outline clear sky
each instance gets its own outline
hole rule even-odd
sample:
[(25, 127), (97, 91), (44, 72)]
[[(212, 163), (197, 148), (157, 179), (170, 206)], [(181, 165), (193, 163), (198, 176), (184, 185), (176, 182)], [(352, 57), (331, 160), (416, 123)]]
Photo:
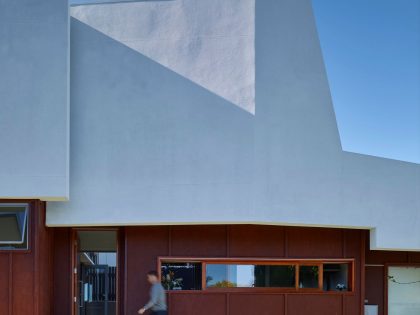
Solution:
[(331, 0), (312, 0), (328, 75), (342, 143), (343, 150), (420, 163), (420, 0), (353, 0), (349, 1)]

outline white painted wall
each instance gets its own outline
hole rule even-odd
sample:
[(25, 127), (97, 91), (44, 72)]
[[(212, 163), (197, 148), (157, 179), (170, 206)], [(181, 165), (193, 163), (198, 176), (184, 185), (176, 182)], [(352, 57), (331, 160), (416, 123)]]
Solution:
[(69, 36), (68, 9), (67, 0), (29, 0), (9, 1), (0, 1), (0, 198), (41, 198), (49, 200), (65, 200), (68, 196), (68, 159), (69, 155), (68, 144), (69, 128), (68, 115), (69, 106), (68, 97), (69, 69)]
[(98, 5), (77, 6), (72, 8), (72, 16), (96, 30), (121, 43), (213, 93), (254, 114), (255, 106), (255, 51), (254, 47), (255, 29), (255, 0), (227, 1), (220, 0), (208, 1), (186, 0), (154, 1), (141, 1), (134, 3), (121, 3)]
[(64, 203), (48, 203), (47, 224), (51, 226), (72, 225), (121, 225), (203, 223), (253, 223), (368, 228), (372, 230), (372, 249), (420, 250), (420, 166), (412, 164), (343, 152), (341, 146), (311, 6), (309, 0), (200, 0), (173, 0), (80, 6), (73, 9), (71, 27), (71, 201)]

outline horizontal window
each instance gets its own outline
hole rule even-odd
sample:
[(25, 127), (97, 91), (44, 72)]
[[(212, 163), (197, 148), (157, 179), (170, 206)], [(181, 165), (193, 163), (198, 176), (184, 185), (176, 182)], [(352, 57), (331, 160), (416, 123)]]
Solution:
[(0, 250), (28, 249), (28, 204), (0, 204)]
[(334, 261), (312, 260), (271, 260), (217, 259), (205, 258), (201, 259), (175, 258), (159, 258), (162, 283), (166, 290), (253, 290), (257, 290), (310, 291), (326, 292), (331, 291), (341, 292), (352, 291), (353, 260)]
[(206, 288), (227, 288), (242, 287), (246, 288), (259, 287), (263, 288), (266, 287), (291, 288), (295, 287), (295, 265), (275, 265), (225, 264), (206, 264)]

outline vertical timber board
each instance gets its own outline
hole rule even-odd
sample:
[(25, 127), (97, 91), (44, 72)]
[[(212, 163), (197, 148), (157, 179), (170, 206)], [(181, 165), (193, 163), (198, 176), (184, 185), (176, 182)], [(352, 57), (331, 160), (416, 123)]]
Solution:
[(0, 252), (0, 310), (2, 310), (6, 315), (9, 314), (9, 287), (10, 285), (9, 280), (10, 282), (9, 275), (9, 266), (10, 254), (1, 254)]
[(146, 279), (146, 273), (157, 268), (157, 257), (168, 255), (168, 227), (156, 226), (158, 227), (126, 227), (125, 253), (126, 257), (126, 274), (125, 278), (127, 282), (125, 285), (126, 304), (125, 309), (126, 314), (136, 314), (139, 308), (147, 302), (149, 289)]
[(70, 315), (71, 305), (71, 258), (70, 249), (71, 245), (70, 228), (54, 228), (53, 251), (53, 284), (52, 305), (52, 313), (56, 315)]
[(354, 273), (355, 271), (353, 287), (354, 286), (355, 295), (346, 295), (343, 300), (344, 304), (343, 306), (344, 314), (342, 315), (349, 315), (358, 314), (362, 315), (363, 304), (364, 300), (363, 296), (364, 288), (364, 231), (360, 230), (343, 230), (344, 234), (344, 238), (343, 240), (344, 244), (345, 252), (344, 251), (345, 258), (354, 258), (355, 260)]
[(50, 241), (50, 235), (44, 224), (45, 212), (45, 203), (35, 200), (0, 200), (3, 203), (28, 203), (30, 207), (28, 226), (28, 250), (16, 251), (10, 250), (0, 251), (0, 309), (6, 314), (20, 315), (21, 314), (31, 314), (40, 315), (49, 314), (51, 286), (51, 272), (49, 268), (51, 260), (51, 251), (49, 247)]

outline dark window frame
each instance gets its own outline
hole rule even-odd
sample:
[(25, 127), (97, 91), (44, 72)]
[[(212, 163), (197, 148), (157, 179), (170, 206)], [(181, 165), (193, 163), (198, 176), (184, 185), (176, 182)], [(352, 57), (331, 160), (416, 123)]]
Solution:
[[(223, 292), (232, 293), (237, 292), (250, 293), (280, 293), (303, 294), (307, 293), (329, 295), (355, 295), (355, 258), (331, 259), (283, 259), (261, 258), (233, 258), (179, 257), (158, 257), (157, 268), (159, 279), (161, 279), (161, 267), (162, 263), (180, 263), (193, 262), (202, 264), (202, 285), (201, 290), (173, 290), (166, 291), (170, 294), (175, 293), (210, 293)], [(295, 288), (266, 287), (245, 287), (223, 288), (206, 287), (206, 264), (258, 265), (296, 265)], [(345, 291), (323, 291), (323, 264), (348, 264), (348, 289)], [(299, 288), (299, 266), (318, 266), (319, 273), (318, 278), (318, 288)]]
[[(31, 238), (32, 222), (31, 216), (32, 208), (33, 204), (31, 202), (27, 202), (21, 201), (23, 202), (0, 202), (0, 209), (3, 207), (25, 207), (26, 217), (25, 227), (26, 239), (26, 247), (20, 248), (0, 247), (0, 253), (22, 253), (26, 254), (31, 252), (32, 236)], [(9, 244), (13, 245), (17, 243), (11, 242), (12, 243), (2, 242), (0, 245)]]

